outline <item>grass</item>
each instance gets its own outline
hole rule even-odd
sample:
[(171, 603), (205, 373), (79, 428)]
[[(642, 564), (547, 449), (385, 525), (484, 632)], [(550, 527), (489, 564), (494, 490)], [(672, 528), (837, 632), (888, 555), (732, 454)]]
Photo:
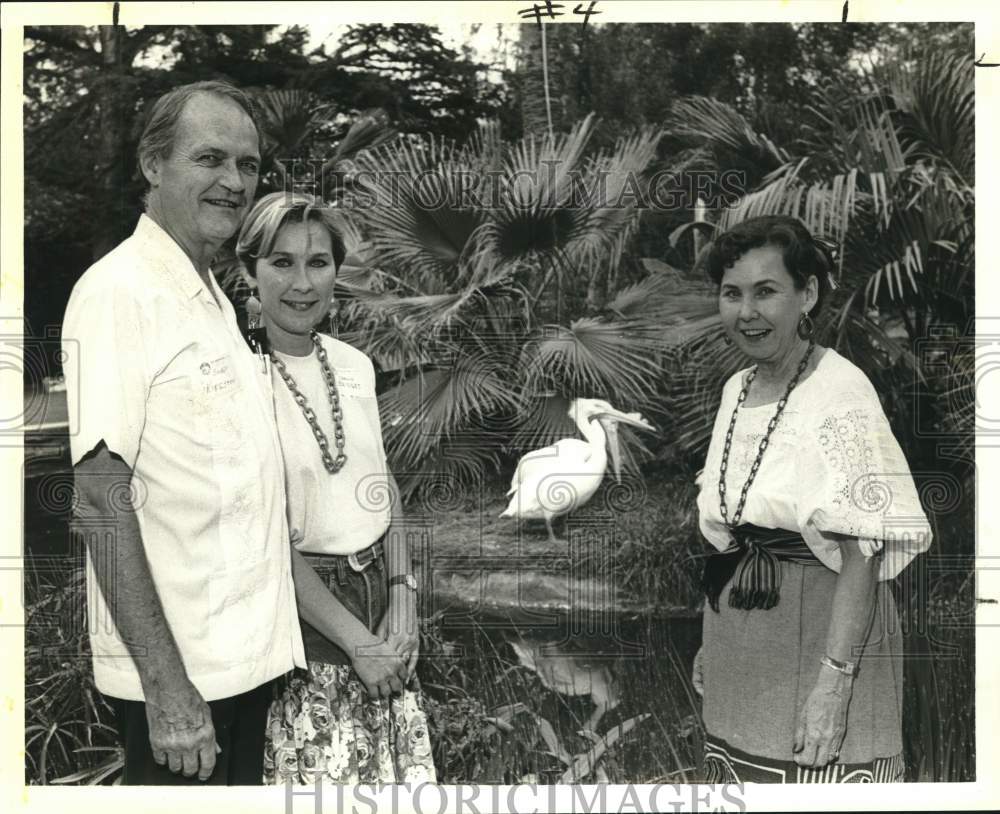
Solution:
[(120, 775), (122, 756), (113, 724), (113, 713), (95, 687), (85, 620), (86, 587), (82, 566), (60, 570), (39, 569), (40, 560), (29, 560), (25, 578), (26, 617), (25, 668), (25, 775), (27, 784), (94, 784), (115, 782)]

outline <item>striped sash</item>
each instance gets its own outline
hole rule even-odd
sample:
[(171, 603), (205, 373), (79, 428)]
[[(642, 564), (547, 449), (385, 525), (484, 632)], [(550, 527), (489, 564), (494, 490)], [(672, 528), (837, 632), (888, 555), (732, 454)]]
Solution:
[(701, 583), (710, 607), (718, 613), (719, 595), (732, 578), (733, 583), (728, 605), (740, 609), (770, 609), (778, 605), (781, 581), (780, 561), (787, 560), (806, 565), (821, 564), (798, 533), (782, 529), (767, 529), (748, 523), (744, 523), (732, 530), (734, 541), (727, 549), (708, 554), (705, 563)]

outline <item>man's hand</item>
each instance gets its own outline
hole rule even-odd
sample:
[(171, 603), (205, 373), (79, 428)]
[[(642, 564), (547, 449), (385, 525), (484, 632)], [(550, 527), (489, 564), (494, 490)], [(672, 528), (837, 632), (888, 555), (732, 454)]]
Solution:
[(352, 665), (369, 695), (374, 698), (388, 698), (394, 693), (401, 693), (407, 678), (407, 666), (405, 661), (391, 645), (379, 637), (372, 637), (370, 643), (351, 651)]
[(376, 629), (376, 635), (387, 642), (406, 662), (406, 681), (408, 682), (414, 673), (419, 654), (419, 635), (416, 602), (416, 594), (404, 586), (396, 585), (390, 589), (389, 607)]
[(180, 772), (186, 777), (198, 776), (199, 780), (206, 781), (211, 775), (215, 766), (217, 753), (221, 751), (216, 742), (210, 708), (196, 688), (188, 681), (177, 690), (158, 690), (146, 695), (146, 710), (152, 751), (155, 761), (160, 765), (167, 765), (172, 773)]

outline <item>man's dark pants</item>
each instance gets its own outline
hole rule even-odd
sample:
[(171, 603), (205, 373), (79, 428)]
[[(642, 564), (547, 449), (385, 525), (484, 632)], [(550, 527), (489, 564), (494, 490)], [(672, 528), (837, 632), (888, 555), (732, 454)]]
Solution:
[(105, 696), (114, 710), (118, 730), (125, 754), (123, 785), (262, 785), (265, 730), (268, 709), (273, 698), (273, 682), (268, 682), (260, 687), (236, 696), (209, 702), (218, 745), (222, 751), (216, 755), (216, 763), (213, 773), (208, 780), (202, 781), (196, 776), (187, 779), (181, 772), (172, 773), (167, 765), (161, 766), (155, 762), (150, 745), (145, 703)]

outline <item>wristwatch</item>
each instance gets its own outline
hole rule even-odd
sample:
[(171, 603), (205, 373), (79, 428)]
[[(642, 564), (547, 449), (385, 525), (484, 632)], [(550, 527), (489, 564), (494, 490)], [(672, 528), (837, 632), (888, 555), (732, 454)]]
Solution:
[(413, 574), (408, 573), (391, 577), (388, 581), (388, 584), (390, 588), (395, 585), (404, 585), (411, 591), (416, 592), (418, 589), (417, 581)]

